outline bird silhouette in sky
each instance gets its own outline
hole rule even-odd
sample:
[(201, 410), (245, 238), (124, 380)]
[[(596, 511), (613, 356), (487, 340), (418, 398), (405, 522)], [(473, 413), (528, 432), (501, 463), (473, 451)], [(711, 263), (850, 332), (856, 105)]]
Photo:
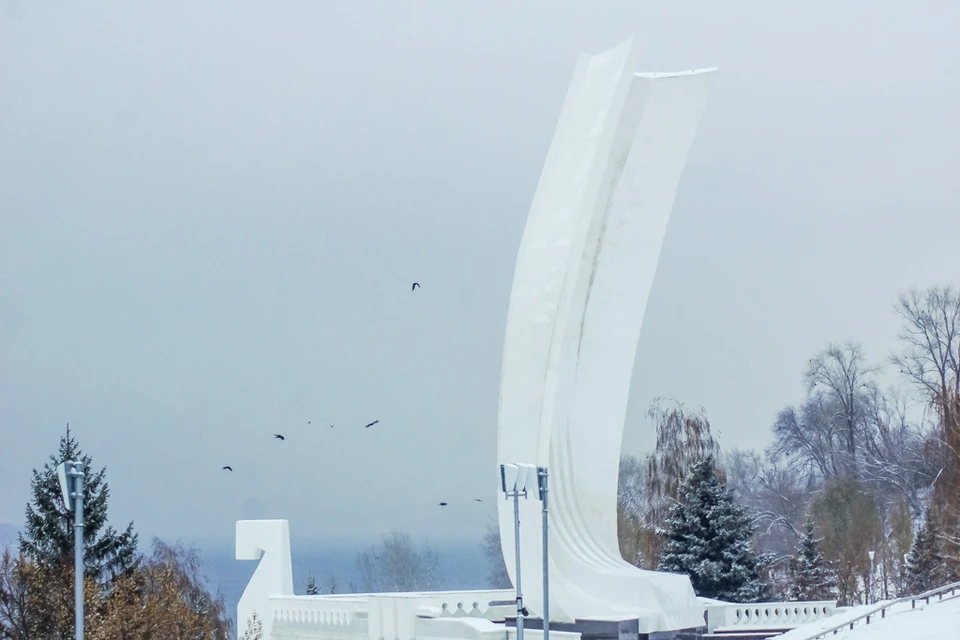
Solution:
[(334, 424), (330, 424), (329, 426), (330, 428), (334, 428), (335, 426)]
[(307, 421), (308, 426), (309, 425), (312, 424), (311, 421)]
[(233, 470), (231, 466), (224, 466), (223, 465), (222, 470), (227, 470), (232, 472)]
[(475, 502), (482, 503), (483, 501), (481, 499), (477, 498), (474, 499)]
[(411, 291), (413, 291), (418, 287), (420, 287), (420, 285), (417, 281), (412, 284)]
[(274, 434), (274, 438), (282, 441), (286, 439), (285, 438), (283, 435), (279, 434)]
[(368, 428), (377, 424), (378, 424), (379, 420), (376, 420), (368, 424), (366, 424), (364, 428)]
[(448, 506), (448, 503), (446, 502), (441, 502), (440, 501), (439, 506), (443, 507)]

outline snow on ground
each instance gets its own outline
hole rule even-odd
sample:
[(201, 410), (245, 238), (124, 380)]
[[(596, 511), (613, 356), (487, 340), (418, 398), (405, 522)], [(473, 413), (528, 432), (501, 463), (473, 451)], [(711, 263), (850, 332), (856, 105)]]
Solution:
[[(866, 625), (864, 620), (860, 620), (851, 631), (848, 626), (836, 634), (829, 633), (826, 637), (830, 640), (917, 640), (960, 639), (960, 594), (952, 597), (946, 596), (942, 602), (934, 598), (928, 605), (918, 601), (916, 609), (911, 609), (910, 602), (896, 604), (888, 611), (885, 619), (881, 619), (878, 612), (876, 617), (872, 616), (870, 624)], [(781, 636), (776, 636), (777, 640), (799, 640), (812, 637), (816, 631), (829, 628), (846, 619), (853, 619), (877, 605), (854, 607), (824, 620), (799, 627)]]

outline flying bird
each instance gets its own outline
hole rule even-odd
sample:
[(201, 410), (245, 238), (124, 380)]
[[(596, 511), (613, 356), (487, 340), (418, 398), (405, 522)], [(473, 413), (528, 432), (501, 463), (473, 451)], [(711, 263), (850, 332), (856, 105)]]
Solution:
[(474, 501), (479, 503), (484, 502), (481, 499), (477, 498), (475, 498)]
[(232, 472), (233, 470), (231, 466), (224, 466), (223, 465), (222, 470), (227, 470)]
[(335, 425), (334, 424), (330, 424), (329, 426), (330, 428), (334, 428)]
[(378, 424), (379, 420), (376, 420), (368, 424), (366, 424), (364, 428), (368, 428), (377, 424)]
[(307, 421), (307, 424), (310, 425), (311, 423), (311, 421)]
[(411, 291), (413, 291), (418, 287), (420, 287), (420, 285), (417, 281), (412, 284)]
[(286, 439), (285, 438), (283, 435), (279, 434), (274, 434), (274, 438), (282, 441)]
[(448, 505), (448, 503), (446, 502), (441, 502), (440, 501), (439, 506), (444, 507)]

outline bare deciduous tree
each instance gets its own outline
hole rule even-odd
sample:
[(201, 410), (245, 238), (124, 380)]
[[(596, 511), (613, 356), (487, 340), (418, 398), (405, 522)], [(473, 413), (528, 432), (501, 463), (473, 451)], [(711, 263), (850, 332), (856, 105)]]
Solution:
[(21, 557), (14, 556), (9, 549), (4, 549), (0, 562), (0, 637), (15, 640), (23, 640), (31, 637), (34, 623), (30, 619), (31, 593), (30, 595), (31, 574), (34, 569), (33, 564)]
[(902, 330), (899, 337), (904, 346), (902, 352), (892, 357), (892, 362), (900, 367), (901, 372), (923, 391), (930, 403), (940, 411), (944, 420), (955, 423), (953, 402), (960, 396), (960, 293), (949, 286), (930, 288), (924, 291), (913, 290), (899, 297), (895, 309), (902, 320)]
[(644, 538), (654, 533), (644, 526), (644, 510), (646, 506), (645, 492), (646, 476), (646, 464), (640, 459), (631, 455), (622, 455), (620, 461), (618, 488), (617, 513), (619, 551), (625, 560), (641, 568), (645, 563), (643, 556)]
[(127, 638), (138, 638), (144, 640), (197, 640), (209, 638), (224, 639), (231, 637), (232, 625), (227, 617), (222, 597), (209, 593), (200, 572), (201, 564), (196, 550), (179, 544), (171, 545), (154, 538), (151, 555), (143, 561), (138, 569), (122, 577), (114, 586), (102, 604), (99, 624), (91, 628), (89, 636), (92, 640), (121, 640)]
[(858, 456), (861, 461), (857, 480), (876, 497), (885, 513), (895, 500), (906, 499), (912, 512), (921, 513), (924, 501), (923, 493), (933, 480), (937, 472), (927, 453), (930, 442), (930, 434), (907, 418), (908, 409), (906, 401), (895, 388), (884, 394), (876, 390), (870, 404), (872, 412), (863, 433)]
[(935, 413), (937, 437), (930, 452), (938, 469), (931, 503), (936, 507), (947, 558), (955, 575), (960, 573), (960, 292), (950, 286), (930, 287), (923, 291), (913, 290), (899, 297), (895, 308), (902, 321), (901, 339), (903, 350), (892, 357), (892, 361), (923, 395), (924, 399)]
[(779, 414), (774, 425), (775, 444), (772, 451), (790, 459), (795, 468), (803, 468), (808, 473), (817, 473), (825, 482), (834, 478), (856, 477), (859, 464), (858, 458), (868, 419), (872, 412), (872, 401), (876, 394), (876, 385), (872, 377), (876, 370), (867, 365), (859, 345), (847, 343), (843, 345), (829, 345), (810, 360), (804, 378), (807, 389), (807, 398), (799, 408), (788, 407)]
[(752, 451), (734, 450), (724, 456), (724, 465), (727, 471), (728, 485), (752, 516), (754, 524), (757, 528), (756, 538), (762, 548), (772, 556), (771, 561), (774, 568), (783, 568), (793, 551), (800, 534), (807, 508), (818, 487), (810, 478), (783, 461), (773, 453), (760, 454)]
[(774, 425), (775, 442), (770, 451), (798, 469), (825, 482), (851, 477), (880, 495), (907, 495), (915, 512), (919, 512), (921, 500), (917, 496), (916, 488), (929, 480), (930, 466), (924, 456), (927, 434), (907, 417), (907, 402), (898, 390), (881, 391), (874, 377), (878, 369), (866, 365), (862, 350), (856, 344), (848, 343), (842, 346), (829, 346), (812, 359), (805, 376), (808, 392), (805, 401), (798, 408), (788, 407), (779, 414)]
[(870, 401), (873, 396), (876, 385), (872, 377), (877, 369), (868, 366), (859, 345), (851, 341), (842, 345), (830, 344), (810, 361), (805, 377), (809, 396), (822, 397), (822, 404), (829, 412), (827, 418), (839, 436), (840, 448), (832, 453), (837, 459), (837, 465), (842, 475), (850, 477), (856, 476), (858, 464), (857, 454), (858, 442), (870, 412)]
[(409, 534), (397, 530), (382, 536), (381, 545), (372, 546), (358, 555), (357, 563), (365, 590), (369, 592), (395, 592), (428, 590), (436, 587), (439, 565), (439, 556), (435, 549), (425, 543), (419, 549), (414, 545)]
[(774, 443), (771, 449), (773, 455), (785, 459), (794, 468), (808, 476), (824, 480), (837, 477), (842, 473), (835, 453), (838, 449), (836, 428), (828, 418), (829, 413), (824, 407), (822, 397), (808, 398), (797, 408), (791, 406), (784, 409), (778, 414), (773, 425)]
[[(85, 613), (87, 637), (93, 640), (124, 640), (128, 638), (143, 640), (224, 640), (230, 636), (232, 625), (226, 617), (222, 599), (208, 592), (199, 573), (199, 561), (194, 551), (155, 540), (152, 554), (116, 579), (108, 589), (88, 575), (85, 584)], [(0, 638), (66, 640), (73, 637), (74, 620), (73, 603), (73, 571), (70, 565), (41, 565), (23, 556), (15, 558), (7, 552), (0, 563)]]
[(498, 520), (493, 520), (487, 526), (482, 542), (484, 554), (488, 562), (488, 587), (493, 589), (510, 588), (512, 584), (506, 566), (502, 548)]
[(240, 636), (240, 640), (263, 640), (263, 627), (262, 623), (259, 619), (255, 611), (247, 621), (247, 626), (242, 636)]
[[(0, 561), (0, 638), (15, 640), (31, 640), (38, 638), (53, 640), (69, 640), (73, 637), (74, 623), (73, 596), (73, 566), (65, 563), (43, 564), (21, 554), (15, 555), (7, 550)], [(86, 576), (84, 583), (85, 620), (90, 625), (101, 613), (103, 585)]]

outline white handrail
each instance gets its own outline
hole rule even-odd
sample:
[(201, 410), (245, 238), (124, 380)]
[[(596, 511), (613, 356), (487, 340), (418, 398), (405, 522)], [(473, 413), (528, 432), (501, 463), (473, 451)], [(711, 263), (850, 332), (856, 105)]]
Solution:
[(939, 596), (941, 600), (943, 595), (948, 592), (960, 591), (960, 582), (955, 582), (917, 595), (907, 596), (892, 600), (887, 600), (853, 618), (849, 618), (831, 627), (812, 631), (809, 635), (796, 637), (791, 640), (819, 640), (831, 633), (835, 634), (842, 629), (849, 626), (851, 630), (859, 622), (865, 619), (865, 624), (870, 624), (870, 618), (880, 613), (881, 618), (885, 618), (886, 611), (895, 605), (910, 601), (913, 609), (918, 600), (925, 600), (927, 604), (933, 596)]

